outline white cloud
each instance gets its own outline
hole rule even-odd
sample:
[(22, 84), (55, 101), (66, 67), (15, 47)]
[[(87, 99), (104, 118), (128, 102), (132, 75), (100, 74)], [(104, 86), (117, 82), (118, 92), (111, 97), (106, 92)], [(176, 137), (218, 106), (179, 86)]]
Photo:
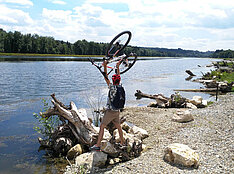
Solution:
[(0, 2), (10, 3), (22, 5), (29, 6), (33, 6), (33, 2), (29, 0), (0, 0)]
[(71, 22), (71, 17), (72, 11), (68, 10), (67, 11), (61, 10), (51, 10), (44, 8), (43, 7), (42, 16), (45, 17), (43, 18), (52, 22), (63, 23), (63, 25), (69, 22), (70, 20)]
[(66, 5), (67, 3), (65, 1), (57, 0), (53, 0), (52, 3), (62, 5)]
[(6, 25), (14, 25), (23, 26), (34, 23), (33, 22), (33, 21), (29, 15), (29, 14), (21, 10), (16, 9), (12, 9), (7, 7), (3, 5), (0, 5), (0, 12), (1, 10), (0, 17), (0, 23)]

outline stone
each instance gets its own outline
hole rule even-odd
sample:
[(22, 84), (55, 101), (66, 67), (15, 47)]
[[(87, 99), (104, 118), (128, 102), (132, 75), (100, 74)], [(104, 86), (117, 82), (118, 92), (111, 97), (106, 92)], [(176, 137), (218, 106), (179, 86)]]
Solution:
[(141, 139), (141, 140), (146, 138), (150, 136), (149, 135), (147, 131), (130, 123), (125, 122), (121, 124), (122, 128), (122, 129), (128, 133), (132, 134), (139, 139)]
[(195, 105), (196, 105), (196, 106), (201, 104), (203, 99), (201, 96), (193, 96), (192, 100), (190, 102)]
[(109, 163), (110, 165), (114, 165), (115, 163), (113, 159), (110, 159)]
[(76, 157), (75, 161), (75, 165), (78, 166), (89, 166), (87, 167), (91, 170), (94, 167), (101, 167), (105, 166), (107, 159), (107, 154), (104, 153), (100, 151), (91, 151), (93, 152), (84, 153)]
[(151, 102), (146, 106), (149, 107), (157, 107), (157, 102)]
[(169, 162), (172, 163), (176, 164), (180, 164), (180, 165), (188, 167), (192, 167), (192, 166), (196, 168), (199, 166), (199, 155), (192, 149), (186, 145), (177, 143), (173, 143), (175, 144), (170, 144), (167, 148), (166, 146), (165, 152), (164, 159)]
[(118, 155), (118, 151), (115, 149), (114, 145), (110, 143), (110, 142), (106, 140), (102, 140), (101, 145), (101, 150), (106, 153), (112, 156), (114, 156)]
[(194, 109), (198, 109), (196, 108), (198, 107), (193, 104), (189, 102), (187, 103), (186, 104), (186, 108)]
[(202, 100), (202, 104), (204, 107), (208, 106), (208, 101), (206, 100)]
[(148, 149), (146, 145), (144, 144), (142, 144), (142, 152), (146, 152)]
[[(123, 130), (123, 134), (124, 140), (128, 139), (129, 140), (127, 146), (133, 147), (132, 146), (135, 140), (136, 144), (142, 143), (141, 142), (141, 140), (133, 135), (134, 134), (127, 133), (127, 132)], [(121, 142), (120, 139), (119, 135), (118, 130), (116, 130), (113, 132), (113, 136), (114, 136), (117, 143), (120, 143)]]
[(128, 134), (129, 132), (129, 131), (132, 126), (125, 121), (125, 123), (124, 121), (121, 125), (122, 129), (126, 131)]
[(183, 110), (179, 109), (175, 112), (177, 113), (172, 117), (172, 121), (179, 122), (179, 123), (188, 122), (194, 120), (194, 119), (190, 111), (188, 110)]
[[(104, 129), (103, 141), (104, 140), (110, 140), (112, 137), (108, 130), (106, 129)], [(93, 128), (97, 131), (95, 132), (99, 132), (100, 128), (100, 127), (93, 126), (95, 127)]]
[(149, 137), (149, 135), (147, 131), (141, 128), (134, 125), (134, 126), (130, 128), (129, 132), (139, 139), (142, 140), (148, 137)]
[(77, 156), (83, 153), (83, 150), (81, 144), (78, 144), (74, 146), (68, 151), (67, 156), (68, 159), (73, 159)]

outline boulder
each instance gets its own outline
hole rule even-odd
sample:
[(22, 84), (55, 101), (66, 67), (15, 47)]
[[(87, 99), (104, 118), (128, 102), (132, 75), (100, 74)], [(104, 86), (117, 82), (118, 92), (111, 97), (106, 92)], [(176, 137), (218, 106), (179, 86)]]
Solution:
[(157, 102), (151, 102), (146, 106), (149, 107), (157, 107)]
[(118, 151), (115, 149), (114, 145), (110, 143), (110, 142), (106, 140), (102, 140), (101, 145), (101, 150), (106, 153), (110, 155), (110, 156), (114, 156), (118, 155)]
[(76, 157), (75, 161), (75, 165), (78, 166), (89, 166), (87, 167), (91, 170), (94, 167), (100, 167), (105, 166), (107, 159), (107, 154), (104, 153), (100, 151), (91, 151), (93, 152), (84, 153)]
[(202, 102), (203, 98), (200, 96), (193, 96), (192, 100), (189, 102), (197, 106), (198, 105), (202, 104)]
[(138, 127), (133, 124), (126, 122), (125, 122), (121, 124), (122, 128), (122, 129), (128, 133), (132, 134), (136, 137), (141, 140), (146, 138), (150, 136), (149, 135), (147, 131), (143, 129)]
[(196, 108), (198, 107), (193, 104), (189, 102), (187, 103), (186, 104), (186, 108), (194, 109), (198, 109)]
[(78, 144), (74, 146), (68, 151), (67, 155), (68, 159), (73, 159), (77, 156), (83, 153), (83, 150), (81, 144)]
[(172, 121), (183, 123), (184, 122), (188, 122), (194, 120), (194, 119), (190, 111), (188, 110), (183, 110), (179, 109), (175, 112), (177, 113), (173, 116)]
[[(141, 140), (133, 135), (134, 134), (127, 133), (127, 132), (123, 130), (123, 134), (124, 140), (128, 139), (129, 140), (127, 146), (133, 147), (132, 146), (135, 141), (137, 145), (141, 143)], [(113, 135), (117, 143), (120, 143), (121, 142), (120, 139), (119, 135), (118, 130), (115, 130), (113, 133)]]
[(118, 158), (113, 158), (115, 159), (110, 159), (109, 164), (112, 165), (113, 165), (120, 162), (121, 160)]
[(130, 128), (129, 132), (139, 139), (142, 140), (148, 137), (149, 137), (149, 135), (147, 131), (134, 125), (134, 126)]
[(186, 145), (177, 143), (173, 143), (175, 144), (170, 144), (167, 148), (166, 146), (165, 152), (164, 159), (169, 162), (171, 163), (178, 164), (188, 167), (192, 167), (193, 165), (196, 169), (199, 165), (199, 155), (192, 149)]
[(208, 105), (208, 101), (206, 100), (202, 100), (202, 105), (205, 107), (209, 106)]
[[(105, 128), (104, 131), (103, 140), (110, 140), (112, 137), (109, 131)], [(94, 128), (98, 133), (100, 129), (100, 127), (98, 127), (94, 126)]]

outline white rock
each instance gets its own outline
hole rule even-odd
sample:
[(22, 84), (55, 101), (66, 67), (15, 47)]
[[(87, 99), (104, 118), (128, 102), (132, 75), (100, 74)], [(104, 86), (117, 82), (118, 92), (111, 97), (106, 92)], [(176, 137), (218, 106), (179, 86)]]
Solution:
[(113, 156), (116, 156), (114, 155), (118, 153), (119, 152), (115, 149), (114, 145), (110, 143), (110, 142), (106, 140), (102, 140), (101, 145), (101, 150), (104, 152)]
[[(127, 133), (127, 132), (123, 130), (123, 134), (124, 140), (129, 139), (129, 143), (127, 145), (131, 147), (132, 147), (132, 146), (135, 140), (136, 144), (142, 143), (141, 142), (141, 140), (133, 135), (134, 134)], [(121, 142), (120, 139), (119, 135), (118, 130), (116, 130), (113, 132), (113, 136), (114, 136), (117, 143), (120, 143)]]
[(207, 100), (202, 100), (202, 104), (205, 108), (208, 104)]
[(192, 100), (191, 101), (192, 104), (196, 105), (196, 106), (201, 104), (203, 99), (201, 96), (193, 96)]
[(180, 122), (188, 122), (194, 120), (194, 119), (190, 111), (188, 110), (182, 110), (178, 109), (175, 115), (173, 116), (172, 121), (178, 122), (182, 123)]
[(92, 167), (99, 167), (104, 166), (107, 160), (107, 154), (104, 153), (100, 151), (101, 152), (97, 151), (92, 151), (94, 152), (90, 152), (82, 154), (76, 157), (75, 161), (76, 165), (77, 166), (81, 166), (86, 165), (90, 168), (88, 169), (92, 169)]
[(157, 102), (151, 102), (146, 106), (149, 107), (157, 107)]
[(130, 128), (129, 132), (131, 133), (136, 137), (141, 140), (146, 138), (150, 136), (149, 135), (147, 131), (134, 125), (134, 126)]
[(68, 159), (73, 159), (77, 156), (83, 153), (82, 147), (81, 144), (78, 144), (74, 146), (68, 151), (67, 155)]
[(125, 122), (121, 124), (122, 128), (122, 129), (128, 133), (132, 134), (139, 139), (141, 139), (141, 140), (145, 138), (149, 137), (149, 135), (147, 131), (130, 123)]
[(194, 150), (190, 148), (186, 145), (177, 143), (176, 143), (169, 145), (165, 150), (165, 152), (164, 159), (172, 163), (179, 164), (184, 166), (189, 167), (193, 166), (197, 168), (199, 165), (199, 156)]
[(193, 104), (188, 102), (187, 104), (186, 102), (186, 107), (189, 108), (194, 109), (198, 109), (196, 108), (198, 107)]
[[(103, 141), (104, 140), (110, 140), (112, 137), (108, 130), (106, 129), (104, 129)], [(100, 129), (100, 127), (98, 127), (94, 126), (94, 128), (96, 131), (98, 133)]]

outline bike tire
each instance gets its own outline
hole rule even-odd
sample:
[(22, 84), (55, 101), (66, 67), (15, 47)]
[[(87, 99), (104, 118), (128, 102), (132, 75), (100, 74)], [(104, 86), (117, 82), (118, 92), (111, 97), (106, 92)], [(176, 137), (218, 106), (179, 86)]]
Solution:
[(120, 70), (120, 74), (122, 74), (126, 72), (130, 69), (132, 68), (135, 63), (137, 59), (137, 55), (135, 54), (133, 59), (132, 60), (130, 59), (131, 60), (131, 64), (126, 68), (122, 70)]
[[(127, 46), (130, 41), (132, 35), (130, 31), (124, 31), (118, 34), (118, 35), (114, 37), (108, 46), (106, 52), (106, 57), (110, 59), (111, 58), (114, 56), (115, 56), (120, 52)], [(118, 39), (122, 39), (122, 38), (124, 39), (122, 44), (121, 42), (120, 44), (122, 45), (119, 45), (119, 43), (117, 44), (118, 40)], [(116, 45), (120, 46), (120, 48), (117, 48), (118, 47), (114, 45), (116, 44)], [(115, 50), (114, 47), (116, 47)], [(113, 53), (112, 51), (113, 49)]]

